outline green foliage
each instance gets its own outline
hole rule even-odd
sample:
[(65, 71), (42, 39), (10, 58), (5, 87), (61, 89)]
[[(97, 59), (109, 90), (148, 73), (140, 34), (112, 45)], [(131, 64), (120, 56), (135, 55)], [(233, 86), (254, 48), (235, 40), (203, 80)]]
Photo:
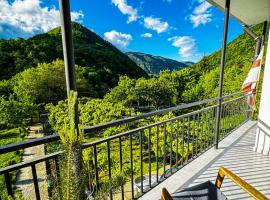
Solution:
[(127, 107), (135, 107), (152, 106), (156, 109), (159, 109), (161, 107), (167, 107), (176, 104), (177, 92), (176, 87), (175, 89), (174, 83), (167, 80), (160, 76), (161, 77), (156, 77), (149, 79), (139, 78), (141, 79), (135, 80), (131, 79), (127, 77), (121, 77), (117, 87), (113, 88), (105, 97), (105, 100), (112, 102), (120, 102), (124, 103)]
[(152, 78), (148, 80), (142, 78), (137, 80), (133, 93), (132, 98), (138, 101), (138, 104), (141, 105), (141, 102), (145, 102), (146, 104), (151, 105), (155, 107), (155, 109), (158, 109), (163, 106), (170, 106), (176, 104), (175, 99), (177, 95), (177, 91), (174, 87), (169, 81), (165, 81), (159, 78)]
[(134, 102), (132, 102), (132, 96), (131, 98), (132, 92), (133, 88), (134, 89), (136, 83), (136, 79), (132, 79), (127, 76), (121, 76), (119, 80), (118, 85), (112, 89), (111, 90), (110, 92), (105, 95), (104, 99), (108, 101), (113, 103), (122, 102), (126, 105), (130, 107), (131, 107)]
[[(19, 128), (16, 128), (12, 129), (0, 130), (0, 146), (1, 146), (13, 143), (20, 142), (23, 140), (24, 134), (23, 135)], [(16, 152), (12, 152), (0, 155), (0, 168), (6, 167), (13, 164), (19, 163), (21, 160), (22, 155), (22, 151), (14, 151)], [(8, 197), (4, 180), (4, 176), (2, 174), (0, 177), (0, 191), (1, 191), (0, 195), (1, 199), (7, 199)], [(11, 172), (11, 178), (13, 184), (16, 180), (16, 174), (14, 171), (12, 174)]]
[[(105, 100), (85, 98), (81, 98), (83, 99), (79, 99), (79, 103), (78, 107), (80, 115), (80, 125), (83, 127), (91, 126), (107, 122), (112, 121), (123, 118), (136, 115), (134, 109), (130, 108), (126, 108), (121, 102), (117, 103), (111, 103)], [(60, 101), (57, 105), (49, 104), (45, 107), (49, 113), (49, 124), (53, 127), (55, 131), (61, 130), (62, 126), (64, 122), (68, 117), (68, 110), (67, 101)], [(124, 127), (119, 126), (119, 127), (110, 128), (105, 131), (103, 136), (108, 136), (113, 135), (120, 132), (124, 130)]]
[[(101, 97), (111, 88), (117, 84), (120, 75), (127, 75), (133, 78), (147, 77), (147, 74), (125, 55), (111, 44), (100, 37), (96, 34), (76, 22), (72, 23), (73, 28), (74, 50), (76, 63), (84, 68), (86, 72), (84, 75), (90, 83), (92, 83), (93, 73), (96, 73), (98, 81), (96, 85), (94, 85), (96, 94)], [(25, 70), (26, 69), (34, 67), (41, 63), (49, 63), (57, 59), (63, 59), (62, 42), (61, 31), (60, 26), (48, 32), (35, 36), (26, 40), (20, 38), (16, 39), (6, 40), (0, 39), (0, 80), (5, 79), (9, 79), (16, 74)]]
[(26, 119), (36, 112), (37, 108), (34, 104), (26, 102), (22, 102), (15, 100), (14, 96), (10, 96), (7, 100), (4, 96), (0, 96), (0, 125), (3, 126), (11, 128), (17, 127), (21, 127), (24, 128), (27, 124)]
[(0, 96), (3, 96), (8, 97), (13, 91), (13, 86), (11, 82), (13, 81), (7, 80), (2, 80), (4, 81), (0, 81)]
[(69, 104), (68, 118), (66, 119), (64, 119), (64, 123), (62, 123), (62, 127), (58, 132), (61, 140), (63, 144), (71, 145), (82, 142), (83, 140), (83, 133), (78, 130), (75, 125), (76, 123), (76, 118), (75, 114), (77, 105), (77, 92), (71, 91), (69, 96), (68, 99), (68, 106)]
[[(200, 100), (217, 96), (218, 91), (220, 62), (221, 50), (218, 50), (210, 55), (206, 56), (199, 62), (191, 66), (180, 71), (181, 73), (185, 72), (187, 77), (190, 77), (190, 80), (186, 82), (183, 82), (184, 86), (183, 99), (184, 102), (192, 102)], [(250, 36), (244, 33), (228, 44), (227, 48), (226, 57), (224, 76), (224, 85), (223, 94), (229, 94), (237, 91), (241, 91), (242, 84), (245, 79), (252, 64), (255, 48), (255, 44), (253, 40)], [(252, 29), (257, 35), (261, 35), (263, 30), (262, 23), (253, 27)]]
[[(64, 64), (62, 60), (57, 60), (47, 64), (45, 63), (40, 64), (35, 68), (30, 68), (16, 75), (13, 79), (14, 88), (13, 89), (18, 98), (23, 101), (35, 103), (41, 103), (56, 102), (65, 98), (66, 94), (66, 85)], [(82, 68), (76, 65), (76, 79), (79, 92), (92, 93), (92, 88), (83, 75)]]
[(83, 179), (84, 175), (82, 165), (83, 160), (82, 159), (82, 154), (81, 143), (83, 140), (83, 135), (76, 125), (76, 118), (75, 114), (77, 106), (77, 92), (71, 91), (68, 98), (68, 118), (64, 120), (64, 123), (62, 123), (62, 129), (59, 129), (59, 135), (65, 151), (64, 154), (66, 155), (65, 157), (63, 169), (65, 177), (63, 178), (64, 190), (64, 199), (69, 200), (80, 200), (84, 199), (84, 183)]

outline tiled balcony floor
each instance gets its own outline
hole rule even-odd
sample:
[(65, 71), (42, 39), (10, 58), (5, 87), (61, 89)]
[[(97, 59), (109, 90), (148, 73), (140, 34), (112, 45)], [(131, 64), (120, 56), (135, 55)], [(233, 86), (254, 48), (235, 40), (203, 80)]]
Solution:
[[(256, 128), (256, 122), (252, 121), (248, 121), (243, 125), (233, 132), (230, 135), (220, 142), (218, 151), (212, 148), (181, 169), (176, 173), (141, 197), (140, 199), (160, 199), (161, 193), (161, 188), (166, 187), (169, 192), (173, 192), (179, 188), (183, 188), (195, 184), (203, 182), (207, 180), (215, 181), (219, 167), (223, 166), (231, 170), (268, 197), (270, 198), (270, 157), (268, 156), (253, 152), (253, 147), (255, 142)], [(247, 195), (243, 190), (227, 179), (225, 179), (222, 186), (222, 190), (229, 199), (253, 199)]]

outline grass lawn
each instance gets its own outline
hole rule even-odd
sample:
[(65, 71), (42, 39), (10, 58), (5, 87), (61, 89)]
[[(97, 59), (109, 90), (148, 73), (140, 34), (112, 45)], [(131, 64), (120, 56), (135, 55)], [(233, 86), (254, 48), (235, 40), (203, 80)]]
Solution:
[[(15, 129), (4, 130), (0, 130), (0, 146), (1, 146), (12, 143), (19, 142), (23, 140), (24, 134), (20, 133), (19, 129), (17, 128), (13, 128)], [(0, 168), (4, 167), (17, 163), (21, 161), (22, 153), (22, 151), (15, 151), (17, 152), (12, 152), (0, 155)], [(0, 177), (0, 188), (1, 194), (0, 192), (1, 198), (2, 199), (7, 199), (7, 192), (5, 188), (4, 177), (2, 174)], [(14, 183), (16, 179), (16, 173), (14, 172), (15, 173), (11, 173), (12, 182)]]

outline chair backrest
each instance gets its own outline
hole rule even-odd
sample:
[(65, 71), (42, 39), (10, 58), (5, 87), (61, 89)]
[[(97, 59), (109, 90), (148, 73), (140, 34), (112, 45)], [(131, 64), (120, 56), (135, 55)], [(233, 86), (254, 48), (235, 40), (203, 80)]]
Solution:
[[(221, 188), (223, 181), (226, 175), (230, 180), (231, 180), (237, 185), (239, 186), (256, 200), (268, 200), (268, 198), (249, 184), (235, 174), (229, 170), (223, 167), (220, 167), (215, 184), (215, 186), (219, 189)], [(161, 199), (164, 200), (173, 200), (172, 196), (169, 193), (166, 188), (163, 188), (162, 191)]]
[(215, 184), (216, 187), (220, 189), (222, 184), (225, 177), (226, 176), (231, 180), (237, 185), (239, 186), (250, 195), (255, 199), (258, 200), (268, 200), (268, 198), (262, 194), (262, 193), (257, 190), (252, 186), (245, 181), (229, 170), (223, 167), (220, 167), (217, 178)]

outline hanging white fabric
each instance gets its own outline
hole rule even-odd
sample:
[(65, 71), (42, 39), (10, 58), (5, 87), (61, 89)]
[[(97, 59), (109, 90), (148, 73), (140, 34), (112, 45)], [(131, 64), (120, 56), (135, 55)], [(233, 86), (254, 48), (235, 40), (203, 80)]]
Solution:
[(264, 48), (263, 46), (258, 56), (254, 62), (244, 82), (242, 86), (242, 91), (247, 95), (249, 107), (253, 110), (255, 109), (255, 98), (254, 94), (256, 93), (256, 87), (260, 77), (260, 74), (261, 68), (264, 49)]

